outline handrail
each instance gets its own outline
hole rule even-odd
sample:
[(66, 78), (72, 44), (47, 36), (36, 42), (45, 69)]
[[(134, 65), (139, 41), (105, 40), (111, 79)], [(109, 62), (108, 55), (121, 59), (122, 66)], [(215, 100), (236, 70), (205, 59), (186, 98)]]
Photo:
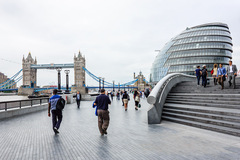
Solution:
[[(33, 105), (33, 101), (35, 101), (39, 100), (39, 105), (41, 105), (43, 100), (45, 100), (49, 101), (49, 98), (34, 98), (30, 99), (20, 100), (6, 101), (1, 101), (0, 104), (5, 104), (3, 109), (0, 109), (1, 110), (5, 110), (6, 111), (11, 108), (20, 108), (20, 110), (22, 106), (22, 102), (31, 102), (31, 106), (30, 104), (31, 108)], [(17, 103), (15, 102), (19, 102), (19, 107), (8, 107), (8, 105), (6, 104), (13, 103)], [(34, 105), (36, 105), (35, 103)]]
[(39, 100), (50, 99), (47, 97), (48, 98), (43, 97), (45, 98), (33, 98), (29, 99), (17, 100), (5, 101), (1, 101), (0, 104), (5, 103), (12, 103), (22, 101), (28, 101), (35, 100)]
[(157, 98), (160, 94), (161, 88), (163, 88), (165, 83), (172, 77), (176, 76), (181, 75), (192, 78), (196, 77), (194, 76), (188, 75), (181, 73), (172, 73), (170, 74), (169, 74), (162, 78), (152, 90), (150, 94), (147, 99), (147, 101), (149, 104), (153, 104), (155, 103)]
[(148, 98), (147, 97), (147, 102), (151, 105), (150, 109), (148, 111), (148, 123), (151, 124), (157, 124), (161, 122), (162, 110), (166, 99), (168, 94), (171, 90), (173, 86), (174, 86), (178, 83), (185, 81), (193, 81), (195, 78), (195, 76), (188, 75), (181, 73), (171, 73), (162, 78), (153, 89), (150, 94)]

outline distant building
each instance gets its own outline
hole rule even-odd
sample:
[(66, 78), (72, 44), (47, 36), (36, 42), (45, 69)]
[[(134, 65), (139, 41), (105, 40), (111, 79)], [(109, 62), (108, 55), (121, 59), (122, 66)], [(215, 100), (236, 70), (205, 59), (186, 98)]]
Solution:
[(232, 40), (230, 32), (227, 24), (221, 23), (206, 23), (208, 24), (199, 25), (194, 27), (188, 28), (178, 35), (169, 41), (159, 53), (156, 57), (151, 69), (150, 80), (155, 83), (162, 79), (165, 76), (170, 73), (183, 73), (191, 75), (195, 74), (194, 72), (197, 66), (201, 66), (206, 65), (207, 69), (210, 70), (212, 69), (214, 64), (221, 64), (225, 67), (227, 66), (229, 61), (232, 57)]
[(145, 78), (142, 73), (141, 71), (140, 71), (138, 76), (137, 77), (134, 72), (134, 78), (134, 79), (138, 79), (137, 83), (136, 81), (135, 84), (132, 86), (137, 87), (138, 87), (138, 90), (144, 90), (146, 86)]
[[(15, 81), (14, 80), (10, 80), (4, 73), (0, 72), (0, 85), (1, 83), (0, 87), (2, 88), (11, 89), (17, 88), (17, 85), (13, 83), (15, 83)], [(3, 83), (7, 81), (8, 81), (7, 83)], [(5, 84), (9, 84), (10, 85), (5, 85)]]
[(22, 61), (23, 77), (23, 84), (24, 86), (28, 86), (32, 88), (36, 88), (37, 74), (37, 70), (32, 68), (31, 67), (32, 64), (37, 64), (37, 61), (35, 57), (35, 61), (32, 57), (30, 51), (26, 59), (25, 60), (24, 55)]

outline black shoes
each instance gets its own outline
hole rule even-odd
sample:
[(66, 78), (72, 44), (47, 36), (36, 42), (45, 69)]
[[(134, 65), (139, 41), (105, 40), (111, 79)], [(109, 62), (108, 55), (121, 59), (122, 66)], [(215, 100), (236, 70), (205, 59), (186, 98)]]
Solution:
[(102, 129), (101, 137), (102, 135), (103, 137), (105, 133), (107, 136), (107, 132), (106, 129)]
[(106, 134), (107, 134), (107, 133), (106, 129), (103, 129), (103, 133)]
[(57, 134), (59, 133), (59, 132), (57, 128), (55, 126), (53, 129), (56, 135)]
[(135, 110), (137, 110), (139, 109), (135, 107)]
[(229, 87), (231, 87), (232, 83), (230, 81), (229, 83)]
[(127, 109), (124, 110), (127, 111)]

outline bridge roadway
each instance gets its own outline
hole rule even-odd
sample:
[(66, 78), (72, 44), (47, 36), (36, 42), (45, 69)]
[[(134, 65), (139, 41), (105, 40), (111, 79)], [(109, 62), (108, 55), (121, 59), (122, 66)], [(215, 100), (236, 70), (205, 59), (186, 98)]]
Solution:
[(47, 117), (47, 111), (42, 111), (0, 121), (0, 160), (48, 160), (53, 159), (57, 160), (80, 159), (86, 159), (93, 160), (102, 159), (106, 160), (121, 159), (126, 160), (130, 159), (145, 160), (149, 159), (152, 160), (185, 160), (202, 159), (206, 160), (235, 159), (240, 159), (240, 138), (232, 136), (191, 127), (169, 122), (164, 122), (158, 125), (147, 125), (147, 113), (148, 105), (146, 100), (142, 100), (142, 108), (138, 111), (134, 110), (133, 102), (131, 99), (129, 111), (125, 112), (120, 101), (114, 100), (110, 108), (110, 112), (111, 120), (107, 136), (100, 136), (97, 125), (97, 118), (94, 114), (94, 110), (91, 107), (92, 102), (88, 101), (81, 102), (81, 109), (77, 109), (76, 104), (67, 105), (65, 110), (62, 124), (59, 135), (55, 135), (51, 128), (51, 118)]

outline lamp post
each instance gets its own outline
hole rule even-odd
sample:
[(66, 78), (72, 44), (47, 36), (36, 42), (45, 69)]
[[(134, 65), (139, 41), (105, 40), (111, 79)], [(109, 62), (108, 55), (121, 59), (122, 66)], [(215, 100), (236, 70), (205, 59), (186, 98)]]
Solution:
[(99, 77), (99, 92), (100, 94), (101, 86), (101, 77)]
[(118, 91), (120, 91), (120, 83), (118, 83)]
[(61, 72), (62, 68), (59, 68), (57, 69), (58, 73), (58, 94), (62, 94), (61, 85)]
[(70, 93), (69, 90), (69, 76), (70, 70), (66, 70), (64, 71), (66, 75), (66, 87), (65, 94), (69, 94)]
[(114, 80), (113, 83), (113, 92), (115, 92), (114, 86), (115, 87), (114, 85), (116, 84), (114, 84), (115, 82)]
[(125, 91), (125, 83), (124, 85), (124, 93)]
[(102, 78), (103, 84), (103, 90), (104, 88), (104, 78)]

